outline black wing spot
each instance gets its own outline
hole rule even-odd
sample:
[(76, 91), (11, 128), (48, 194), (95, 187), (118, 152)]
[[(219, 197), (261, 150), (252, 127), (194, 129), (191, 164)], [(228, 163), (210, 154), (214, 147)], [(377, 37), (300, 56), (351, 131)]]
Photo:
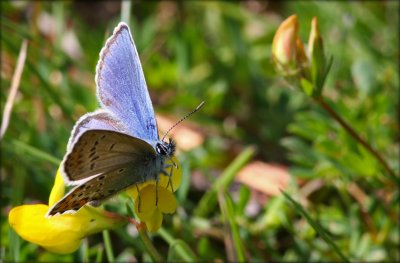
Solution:
[(95, 163), (92, 163), (90, 167), (90, 170), (94, 170), (93, 169), (95, 165)]
[(97, 146), (99, 142), (97, 140), (94, 142), (94, 146)]
[(87, 185), (85, 188), (85, 190), (87, 190), (91, 188), (91, 185)]
[(146, 126), (147, 130), (151, 132), (157, 129), (156, 128), (156, 127), (152, 120), (153, 119), (148, 119), (147, 122)]
[(104, 139), (106, 136), (104, 133), (100, 138), (100, 139)]
[(111, 145), (109, 149), (111, 151), (114, 147), (116, 144), (117, 143), (115, 143)]
[(117, 173), (119, 174), (125, 171), (125, 168), (122, 168), (118, 170)]
[(94, 151), (92, 151), (89, 156), (89, 158), (90, 158), (96, 154), (96, 152)]
[(100, 156), (96, 156), (92, 158), (91, 161), (92, 162), (100, 158), (98, 157)]
[(100, 175), (98, 178), (98, 180), (102, 180), (106, 177), (104, 175)]
[(92, 147), (90, 150), (90, 152), (94, 152), (96, 149), (96, 147)]

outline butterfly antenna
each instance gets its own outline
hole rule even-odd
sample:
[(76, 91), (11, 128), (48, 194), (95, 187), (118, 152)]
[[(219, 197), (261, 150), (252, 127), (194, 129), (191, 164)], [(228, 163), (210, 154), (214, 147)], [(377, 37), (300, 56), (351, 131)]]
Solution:
[(164, 139), (169, 132), (179, 124), (187, 118), (196, 112), (204, 105), (205, 101), (202, 101), (193, 111), (187, 114), (187, 115), (182, 118), (177, 122), (166, 132), (162, 138), (162, 141), (164, 141)]

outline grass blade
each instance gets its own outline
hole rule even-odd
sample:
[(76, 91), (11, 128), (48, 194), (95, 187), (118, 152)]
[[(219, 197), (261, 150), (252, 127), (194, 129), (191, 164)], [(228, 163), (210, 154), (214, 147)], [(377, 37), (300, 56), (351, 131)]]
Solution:
[(313, 219), (311, 217), (304, 209), (301, 204), (300, 204), (293, 199), (286, 193), (282, 191), (283, 194), (292, 204), (297, 212), (305, 218), (308, 222), (314, 229), (327, 243), (337, 254), (343, 262), (350, 262), (348, 258), (345, 256), (343, 254), (334, 242), (329, 236), (327, 232)]
[(237, 173), (251, 158), (255, 152), (255, 147), (249, 146), (238, 155), (234, 160), (224, 171), (221, 175), (215, 182), (210, 190), (206, 192), (206, 193), (199, 202), (199, 204), (195, 211), (195, 216), (204, 216), (214, 209), (217, 204), (217, 190), (224, 189), (231, 184), (234, 178)]
[(242, 262), (246, 261), (244, 247), (240, 237), (239, 232), (238, 226), (235, 220), (234, 206), (231, 199), (229, 195), (223, 191), (218, 191), (218, 198), (221, 211), (224, 223), (225, 241), (226, 252), (227, 256), (227, 260), (230, 262)]

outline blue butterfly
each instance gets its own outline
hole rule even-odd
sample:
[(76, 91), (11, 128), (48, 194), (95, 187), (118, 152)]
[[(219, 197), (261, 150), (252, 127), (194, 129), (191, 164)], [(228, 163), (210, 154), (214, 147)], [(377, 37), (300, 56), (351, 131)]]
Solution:
[[(101, 108), (91, 113), (87, 113), (78, 120), (71, 134), (67, 148), (67, 153), (63, 160), (61, 170), (65, 183), (76, 186), (50, 209), (47, 216), (65, 213), (74, 213), (86, 204), (96, 205), (115, 194), (131, 186), (151, 180), (158, 182), (159, 173), (171, 176), (175, 165), (167, 164), (167, 160), (171, 160), (175, 152), (176, 147), (175, 142), (171, 139), (167, 142), (159, 138), (155, 116), (137, 51), (128, 26), (121, 22), (117, 26), (100, 53), (100, 58), (96, 68), (96, 75), (97, 95)], [(204, 101), (192, 112), (183, 118), (177, 124), (202, 106)], [(173, 128), (175, 124), (166, 134)]]

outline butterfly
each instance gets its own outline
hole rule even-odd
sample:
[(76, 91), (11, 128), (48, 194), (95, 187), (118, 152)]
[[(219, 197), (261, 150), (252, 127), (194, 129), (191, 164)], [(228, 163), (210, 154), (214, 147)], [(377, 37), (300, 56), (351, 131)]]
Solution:
[[(175, 126), (200, 108), (204, 102), (169, 129), (160, 141), (153, 107), (147, 88), (139, 57), (129, 28), (127, 24), (120, 22), (102, 48), (97, 66), (95, 79), (97, 88), (97, 97), (100, 103), (100, 109), (82, 116), (77, 122), (72, 131), (61, 167), (61, 173), (66, 184), (76, 186), (48, 210), (47, 216), (66, 213), (74, 213), (86, 204), (97, 205), (108, 198), (129, 187), (151, 180), (158, 182), (160, 172), (161, 173), (172, 177), (173, 168), (178, 166), (171, 161), (177, 146), (171, 138), (168, 142), (164, 141), (165, 136)], [(166, 163), (169, 159), (174, 165)]]

